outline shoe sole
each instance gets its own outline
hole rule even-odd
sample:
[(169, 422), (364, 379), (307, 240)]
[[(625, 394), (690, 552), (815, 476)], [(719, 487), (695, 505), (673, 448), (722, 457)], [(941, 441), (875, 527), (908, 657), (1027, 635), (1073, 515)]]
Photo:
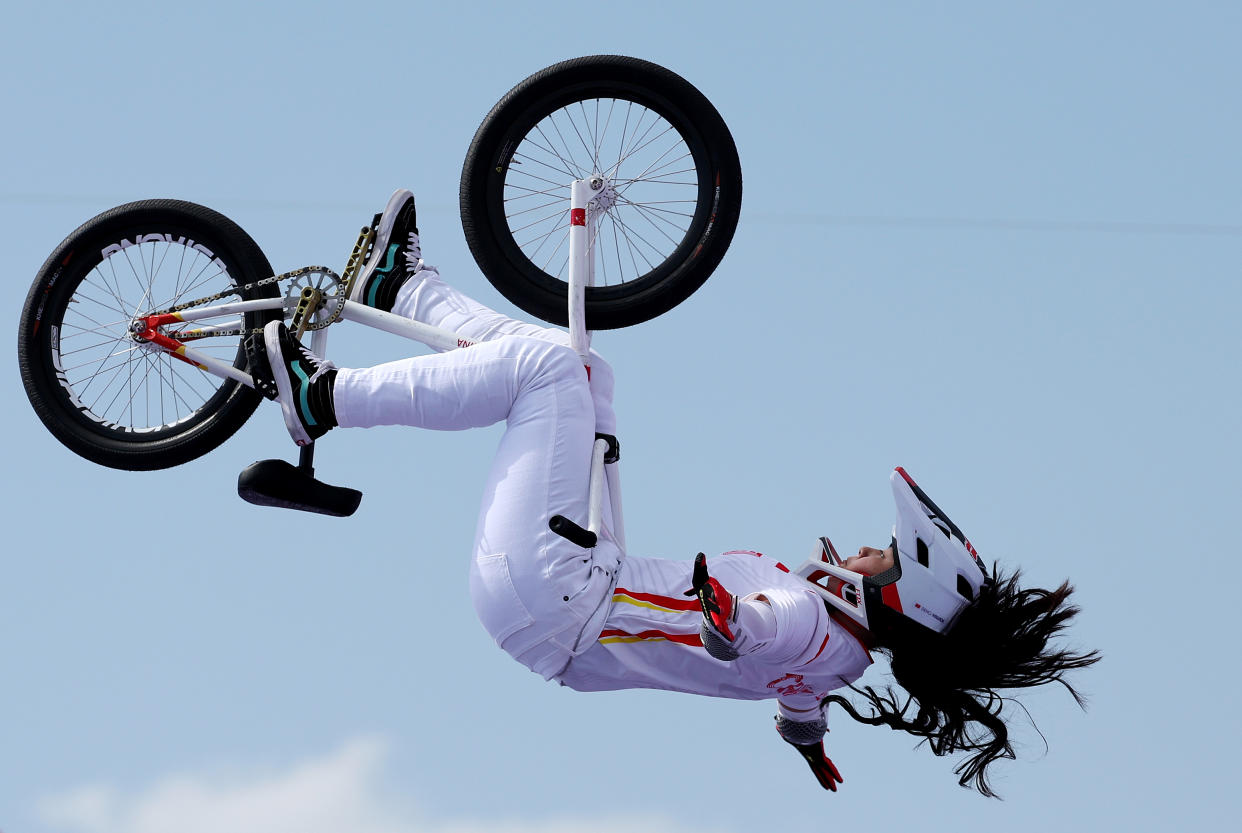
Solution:
[(396, 218), (405, 202), (414, 195), (407, 189), (400, 189), (392, 195), (379, 221), (375, 239), (372, 245), (372, 254), (355, 283), (347, 300), (361, 303), (360, 298), (367, 280), (386, 255)]
[(272, 321), (264, 327), (264, 342), (272, 376), (277, 387), (277, 396), (288, 431), (295, 443), (300, 446), (307, 445), (312, 441), (301, 422), (292, 404), (293, 399), (291, 382), (280, 346), (279, 328), (282, 322)]

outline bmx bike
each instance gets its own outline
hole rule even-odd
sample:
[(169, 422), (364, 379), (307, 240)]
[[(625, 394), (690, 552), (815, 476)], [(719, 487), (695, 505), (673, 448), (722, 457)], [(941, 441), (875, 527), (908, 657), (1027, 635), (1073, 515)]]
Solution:
[[(375, 225), (362, 229), (341, 274), (317, 265), (276, 274), (255, 241), (235, 223), (213, 209), (180, 200), (156, 199), (123, 204), (88, 220), (59, 244), (41, 268), (25, 301), (19, 328), (19, 365), (26, 392), (43, 425), (66, 447), (96, 464), (132, 471), (163, 469), (189, 462), (219, 446), (243, 425), (266, 394), (255, 337), (269, 321), (284, 320), (323, 357), (329, 325), (350, 320), (444, 349), (469, 346), (454, 334), (348, 300), (350, 286), (373, 249)], [(652, 63), (623, 56), (590, 56), (557, 63), (521, 81), (484, 118), (468, 150), (461, 175), (460, 211), (467, 242), (484, 276), (513, 304), (546, 322), (569, 327), (574, 348), (586, 358), (591, 330), (629, 327), (669, 311), (699, 288), (719, 264), (731, 241), (739, 218), (742, 182), (736, 147), (725, 123), (708, 99), (681, 76)], [(252, 502), (339, 515), (352, 514), (362, 494), (313, 479), (313, 446), (306, 446), (297, 467), (275, 459), (254, 464), (239, 477), (239, 493)]]

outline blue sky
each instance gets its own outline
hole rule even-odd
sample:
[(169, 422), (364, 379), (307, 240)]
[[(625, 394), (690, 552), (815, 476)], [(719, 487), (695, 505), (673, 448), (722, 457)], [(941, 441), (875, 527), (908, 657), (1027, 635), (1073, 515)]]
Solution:
[[(968, 533), (983, 557), (1022, 567), (1032, 584), (1074, 579), (1083, 613), (1071, 639), (1106, 656), (1080, 683), (1091, 699), (1085, 714), (1061, 691), (1039, 691), (1022, 698), (1040, 731), (1014, 713), (1020, 761), (997, 765), (1001, 803), (958, 789), (951, 766), (901, 736), (833, 717), (829, 751), (846, 779), (840, 794), (824, 795), (771, 729), (771, 706), (650, 692), (580, 695), (542, 682), (492, 646), (470, 608), (465, 575), (480, 487), (498, 429), (447, 435), (395, 429), (333, 433), (318, 449), (319, 475), (366, 492), (360, 512), (348, 521), (252, 508), (234, 496), (236, 472), (257, 458), (294, 455), (275, 408), (264, 408), (221, 450), (173, 471), (137, 474), (95, 468), (56, 444), (27, 405), (14, 361), (7, 376), (4, 602), (0, 607), (0, 831), (37, 833), (537, 831), (680, 831), (865, 825), (959, 831), (1201, 828), (1235, 810), (1237, 622), (1227, 603), (1242, 575), (1232, 543), (1242, 502), (1237, 311), (1242, 301), (1242, 113), (1236, 104), (1242, 10), (1227, 2), (701, 4), (626, 3), (591, 21), (581, 4), (378, 3), (349, 9), (326, 3), (54, 3), (7, 8), (0, 38), (3, 174), (0, 208), (13, 326), (32, 276), (63, 235), (100, 210), (134, 199), (167, 195), (204, 203), (232, 217), (259, 241), (276, 269), (343, 262), (356, 232), (399, 186), (416, 190), (427, 258), (464, 291), (511, 312), (473, 267), (456, 211), (459, 166), (482, 115), (519, 79), (559, 59), (598, 52), (631, 54), (669, 66), (702, 88), (733, 128), (747, 188), (739, 231), (722, 267), (693, 299), (657, 321), (595, 338), (617, 369), (628, 542), (634, 554), (670, 557), (748, 547), (797, 563), (823, 533), (846, 549), (886, 540), (892, 520), (887, 472), (903, 464)], [(404, 355), (410, 344), (346, 326), (332, 337), (337, 363), (358, 366)], [(722, 740), (714, 761), (703, 753), (703, 738)]]

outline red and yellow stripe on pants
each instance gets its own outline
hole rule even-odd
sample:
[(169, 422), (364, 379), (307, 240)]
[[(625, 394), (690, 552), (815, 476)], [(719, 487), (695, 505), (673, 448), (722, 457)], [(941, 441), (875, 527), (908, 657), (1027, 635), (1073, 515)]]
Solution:
[[(621, 628), (604, 628), (598, 640), (602, 644), (629, 643), (652, 641), (669, 641), (701, 648), (702, 642), (698, 631), (701, 612), (697, 600), (689, 598), (680, 598), (640, 592), (617, 587), (612, 597), (613, 605), (631, 605), (658, 613), (671, 615), (666, 628), (648, 628), (632, 632)], [(683, 625), (681, 619), (687, 632), (681, 632)]]

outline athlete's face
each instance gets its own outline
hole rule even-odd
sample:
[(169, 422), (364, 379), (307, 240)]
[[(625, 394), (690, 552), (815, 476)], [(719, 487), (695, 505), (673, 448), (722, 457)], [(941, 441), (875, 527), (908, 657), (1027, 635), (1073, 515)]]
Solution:
[(841, 563), (844, 568), (869, 576), (879, 575), (892, 567), (894, 563), (894, 553), (892, 545), (882, 550), (870, 547), (861, 547), (857, 554), (846, 559)]

